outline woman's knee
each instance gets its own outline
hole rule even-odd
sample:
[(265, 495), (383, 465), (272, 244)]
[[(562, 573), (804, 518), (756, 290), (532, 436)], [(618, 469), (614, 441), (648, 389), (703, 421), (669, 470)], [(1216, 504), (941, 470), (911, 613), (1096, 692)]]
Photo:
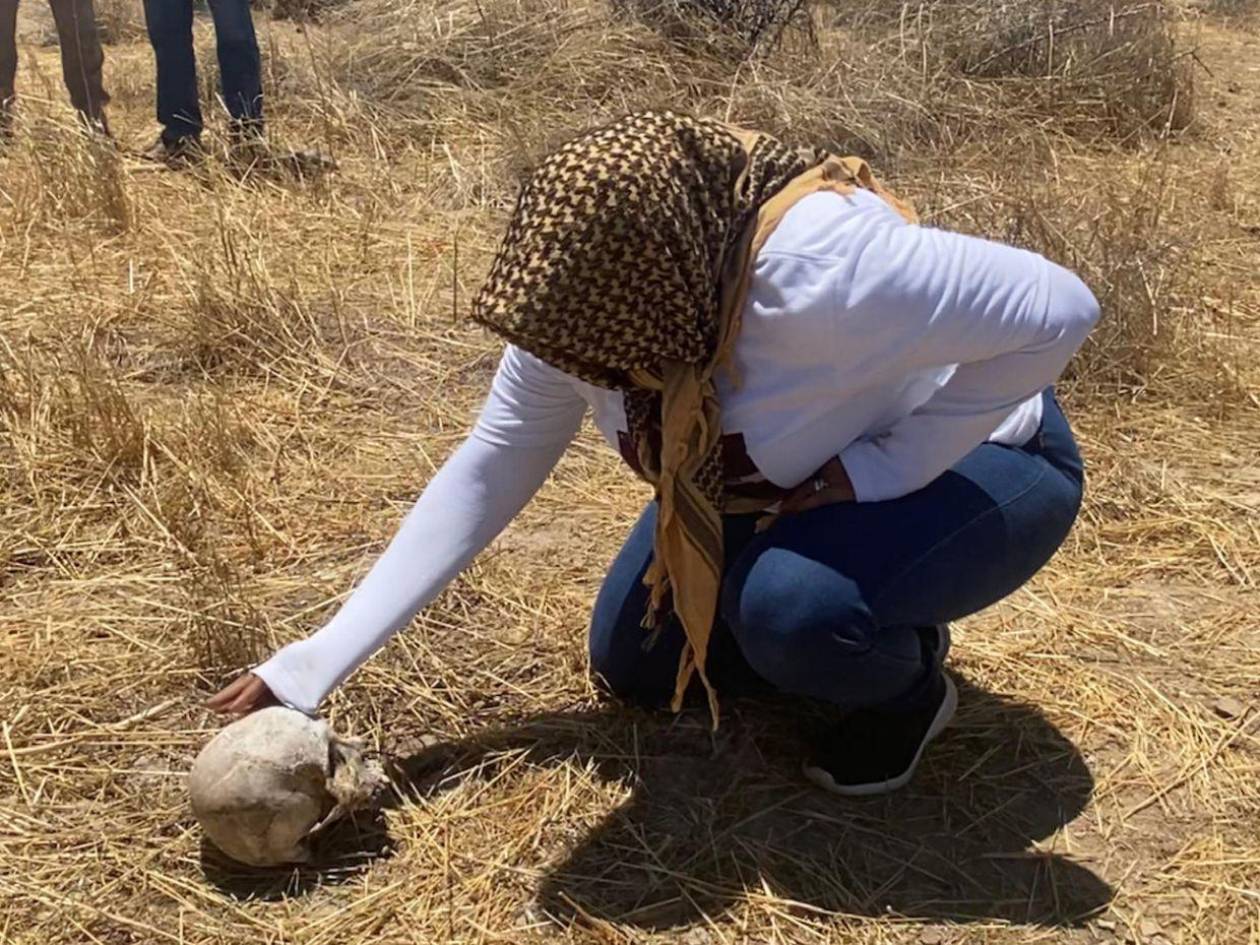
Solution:
[(871, 650), (876, 625), (857, 583), (834, 570), (794, 552), (771, 548), (739, 563), (724, 587), (722, 609), (746, 660), (757, 673), (783, 691), (804, 692), (818, 687), (820, 673), (834, 673), (845, 660), (858, 660)]
[(589, 637), (591, 672), (603, 688), (620, 697), (639, 701), (654, 700), (662, 690), (667, 698), (675, 676), (681, 647), (681, 630), (669, 626), (653, 640), (641, 625), (648, 603), (648, 592), (642, 580), (652, 558), (656, 508), (652, 503), (642, 514), (613, 563), (597, 595), (591, 618)]
[(814, 698), (854, 708), (878, 705), (901, 696), (923, 676), (925, 661), (918, 631), (910, 626), (880, 627), (856, 582), (842, 574), (811, 559), (780, 549), (769, 549), (735, 572), (724, 593), (723, 610), (745, 658), (755, 672), (781, 692)]
[(633, 637), (642, 637), (633, 615), (640, 601), (646, 602), (646, 595), (636, 594), (634, 575), (626, 576), (615, 566), (598, 593), (591, 617), (589, 632), (589, 652), (591, 673), (602, 686), (617, 695), (625, 695), (632, 686), (637, 662)]
[(595, 685), (610, 695), (629, 702), (654, 707), (666, 704), (671, 696), (681, 649), (681, 636), (667, 631), (654, 638), (635, 621), (626, 621), (613, 625), (592, 622), (590, 633), (590, 672)]

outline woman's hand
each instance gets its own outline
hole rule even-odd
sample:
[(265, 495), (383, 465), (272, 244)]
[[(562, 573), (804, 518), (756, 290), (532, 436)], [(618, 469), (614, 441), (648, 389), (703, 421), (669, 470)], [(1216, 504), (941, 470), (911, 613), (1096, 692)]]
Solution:
[(280, 703), (263, 680), (251, 672), (238, 678), (206, 702), (207, 707), (222, 714), (245, 715), (262, 708)]
[(782, 503), (781, 514), (793, 514), (803, 512), (826, 505), (855, 501), (853, 486), (843, 465), (838, 458), (832, 458), (815, 474), (795, 489)]

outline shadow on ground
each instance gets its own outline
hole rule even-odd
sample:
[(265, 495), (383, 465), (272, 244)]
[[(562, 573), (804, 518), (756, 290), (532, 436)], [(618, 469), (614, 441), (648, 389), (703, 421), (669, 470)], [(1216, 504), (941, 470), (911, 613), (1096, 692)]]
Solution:
[(332, 824), (316, 843), (311, 863), (281, 868), (253, 868), (230, 860), (203, 838), (200, 850), (201, 868), (206, 881), (223, 893), (237, 900), (275, 901), (303, 895), (317, 888), (344, 883), (359, 875), (393, 852), (384, 817), (379, 810)]
[[(1035, 708), (979, 689), (959, 679), (960, 709), (954, 725), (933, 745), (910, 787), (882, 798), (836, 798), (807, 785), (798, 772), (803, 748), (799, 704), (768, 701), (730, 703), (721, 731), (712, 738), (702, 711), (669, 718), (613, 707), (548, 714), (423, 751), (399, 762), (394, 775), (404, 794), (423, 800), (468, 776), (492, 778), (497, 758), (513, 758), (523, 749), (532, 764), (574, 758), (595, 763), (601, 775), (634, 785), (631, 800), (614, 812), (545, 877), (538, 892), (539, 905), (559, 922), (598, 920), (653, 931), (687, 926), (721, 913), (746, 895), (772, 894), (807, 910), (957, 921), (992, 920), (1044, 926), (1077, 926), (1111, 901), (1112, 889), (1087, 867), (1064, 856), (1032, 849), (1082, 812), (1094, 783), (1078, 749)], [(320, 869), (295, 870), (286, 877), (219, 872), (217, 886), (236, 895), (285, 895), (359, 871), (373, 856), (388, 855), (389, 841), (380, 819), (345, 826), (319, 843)]]
[(957, 920), (994, 919), (1037, 925), (1076, 925), (1111, 901), (1112, 889), (1088, 868), (1060, 855), (1030, 849), (1079, 814), (1090, 798), (1094, 782), (1077, 748), (1036, 709), (960, 682), (960, 711), (954, 725), (931, 750), (914, 784), (900, 792), (880, 798), (836, 798), (808, 786), (798, 774), (802, 748), (793, 704), (745, 703), (737, 706), (714, 743), (702, 712), (674, 720), (612, 709), (543, 717), (414, 756), (403, 764), (415, 790), (436, 789), (435, 773), (449, 762), (523, 746), (535, 761), (574, 756), (595, 761), (605, 776), (633, 780), (633, 798), (604, 821), (543, 881), (539, 904), (558, 918), (592, 917), (651, 930), (683, 926), (720, 912), (748, 890), (768, 889), (778, 896), (819, 909), (848, 913)]

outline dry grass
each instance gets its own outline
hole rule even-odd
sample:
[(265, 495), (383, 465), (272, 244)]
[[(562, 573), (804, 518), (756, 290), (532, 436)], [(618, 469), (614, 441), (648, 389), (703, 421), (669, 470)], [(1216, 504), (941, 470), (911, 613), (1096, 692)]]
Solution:
[(707, 48), (708, 53), (741, 59), (771, 53), (778, 45), (786, 29), (808, 25), (808, 9), (804, 0), (615, 0), (613, 7), (619, 14), (637, 18), (693, 52)]
[(1021, 118), (1053, 123), (1057, 129), (1091, 140), (1124, 141), (1135, 134), (1184, 130), (1191, 123), (1194, 111), (1193, 44), (1179, 37), (1174, 10), (1161, 2), (1112, 3), (1107, 0), (1029, 5), (1020, 1), (983, 5), (941, 1), (915, 20), (925, 57), (935, 58), (968, 79), (995, 86), (1006, 106), (1018, 112)]
[(147, 36), (143, 8), (143, 0), (94, 0), (94, 7), (103, 42), (112, 45), (126, 44), (142, 41)]
[[(933, 943), (1260, 943), (1260, 736), (1257, 725), (1260, 450), (1257, 119), (1256, 39), (1235, 25), (1187, 25), (1162, 6), (1117, 5), (1114, 27), (1084, 26), (1045, 46), (1046, 24), (1111, 8), (992, 4), (985, 17), (953, 3), (898, 7), (837, 2), (811, 8), (811, 30), (788, 30), (778, 46), (731, 59), (586, 0), (358, 0), (303, 28), (262, 22), (276, 138), (334, 150), (341, 169), (324, 180), (157, 171), (83, 140), (60, 105), (55, 50), (23, 47), (26, 93), (23, 124), (0, 169), (0, 942), (434, 942)], [(934, 221), (1021, 242), (1080, 268), (1104, 302), (1107, 318), (1062, 387), (1091, 468), (1089, 503), (1067, 547), (1026, 590), (958, 627), (955, 666), (966, 684), (959, 719), (903, 794), (855, 803), (815, 795), (795, 775), (801, 740), (792, 706), (736, 706), (715, 740), (702, 712), (664, 719), (600, 704), (585, 679), (584, 622), (602, 570), (646, 497), (588, 431), (497, 546), (331, 700), (330, 715), (390, 756), (399, 790), (389, 809), (326, 837), (317, 867), (277, 873), (238, 872), (204, 849), (185, 804), (183, 773), (216, 724), (198, 701), (258, 655), (317, 627), (371, 561), (432, 471), (459, 441), (492, 373), (497, 346), (463, 321), (524, 169), (559, 136), (648, 104), (695, 109), (865, 154)], [(119, 133), (139, 144), (151, 133), (150, 52), (139, 42), (110, 47), (109, 75)], [(1210, 72), (1178, 73), (1192, 35)]]

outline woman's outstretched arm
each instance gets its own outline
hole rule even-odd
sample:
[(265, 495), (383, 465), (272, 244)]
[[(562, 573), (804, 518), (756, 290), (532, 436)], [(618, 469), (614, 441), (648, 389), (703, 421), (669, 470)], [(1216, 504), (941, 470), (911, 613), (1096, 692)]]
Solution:
[[(510, 346), (501, 362), (488, 399), (471, 435), (434, 476), (386, 549), (331, 621), (314, 635), (285, 647), (252, 671), (279, 701), (308, 713), (414, 617), (490, 543), (539, 489), (579, 427), (586, 405), (562, 374)], [(211, 706), (226, 711), (247, 711), (260, 705), (241, 705), (216, 697)]]

